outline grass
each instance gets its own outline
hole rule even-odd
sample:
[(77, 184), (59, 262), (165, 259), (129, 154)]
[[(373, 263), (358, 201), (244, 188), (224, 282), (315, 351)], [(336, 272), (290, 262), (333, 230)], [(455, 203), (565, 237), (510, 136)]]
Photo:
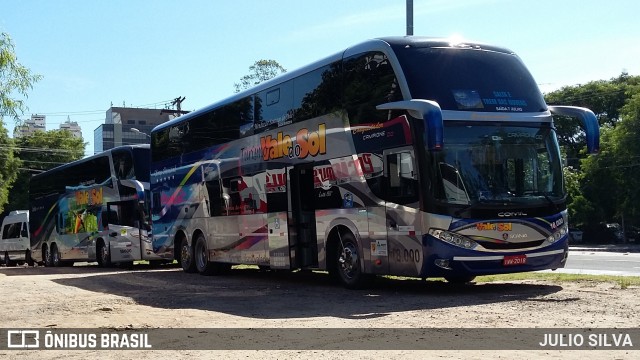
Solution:
[(636, 276), (624, 276), (602, 275), (575, 274), (561, 273), (535, 273), (522, 273), (480, 276), (474, 280), (479, 283), (486, 282), (524, 280), (543, 280), (557, 282), (590, 282), (594, 283), (609, 282), (617, 283), (621, 289), (626, 289), (630, 286), (640, 286), (640, 277)]
[[(571, 282), (586, 284), (591, 284), (594, 286), (599, 283), (614, 283), (619, 285), (620, 289), (626, 289), (632, 286), (640, 286), (640, 276), (624, 276), (600, 275), (557, 273), (523, 272), (525, 273), (502, 274), (479, 276), (474, 279), (475, 283), (507, 282), (510, 281), (535, 280), (549, 281), (554, 283)], [(387, 278), (399, 280), (415, 280), (415, 278), (400, 276), (383, 276)], [(427, 281), (435, 281), (446, 282), (444, 278), (428, 278)]]

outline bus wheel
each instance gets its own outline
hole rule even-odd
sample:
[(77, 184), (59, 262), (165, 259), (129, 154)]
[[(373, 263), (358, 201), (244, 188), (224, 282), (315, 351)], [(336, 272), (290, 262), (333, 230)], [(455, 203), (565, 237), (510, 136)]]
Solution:
[(31, 252), (28, 250), (26, 250), (25, 256), (26, 262), (28, 266), (34, 266), (35, 263), (32, 257), (31, 256)]
[(112, 264), (110, 256), (110, 251), (109, 246), (105, 245), (103, 240), (99, 240), (96, 253), (97, 255), (97, 261), (100, 267), (111, 267)]
[(471, 275), (451, 275), (447, 276), (443, 276), (447, 281), (448, 282), (452, 284), (458, 284), (458, 285), (462, 284), (466, 284), (472, 282), (475, 278), (475, 276)]
[(13, 266), (13, 262), (11, 261), (9, 257), (8, 252), (5, 252), (4, 257), (4, 263), (6, 267), (8, 267)]
[(196, 272), (196, 268), (192, 249), (189, 244), (186, 238), (183, 238), (181, 242), (180, 249), (180, 263), (184, 272), (188, 273), (192, 273)]
[(59, 253), (56, 243), (51, 246), (51, 252), (50, 256), (51, 260), (51, 266), (54, 267), (58, 267), (61, 265)]
[(361, 266), (361, 255), (358, 249), (358, 245), (354, 237), (351, 233), (346, 233), (338, 236), (341, 236), (341, 240), (337, 247), (337, 253), (335, 257), (336, 261), (335, 265), (338, 277), (344, 286), (351, 289), (361, 288), (366, 286), (371, 277), (362, 273)]
[(203, 275), (212, 275), (214, 272), (215, 264), (209, 262), (209, 257), (207, 247), (206, 240), (201, 233), (197, 238), (195, 243), (194, 254), (195, 265), (198, 272)]
[(49, 249), (50, 248), (46, 245), (44, 245), (42, 251), (42, 256), (43, 262), (45, 267), (52, 267), (51, 256)]

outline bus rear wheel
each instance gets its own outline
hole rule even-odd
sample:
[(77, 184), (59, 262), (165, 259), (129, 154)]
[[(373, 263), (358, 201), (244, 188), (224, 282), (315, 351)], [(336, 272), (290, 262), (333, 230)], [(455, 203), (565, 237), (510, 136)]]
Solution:
[(184, 272), (188, 273), (192, 273), (196, 272), (196, 268), (192, 249), (188, 242), (186, 238), (183, 238), (180, 244), (180, 263), (182, 268)]
[(35, 263), (31, 255), (31, 254), (30, 250), (26, 250), (25, 255), (26, 262), (28, 266), (34, 266)]
[(361, 266), (361, 253), (360, 255), (358, 244), (354, 236), (349, 232), (337, 236), (341, 236), (340, 242), (336, 248), (338, 252), (334, 258), (336, 262), (335, 269), (337, 277), (344, 286), (351, 289), (355, 289), (365, 287), (369, 283), (372, 278), (372, 276), (363, 273)]
[(214, 264), (209, 261), (209, 255), (207, 247), (206, 240), (201, 233), (196, 239), (195, 243), (194, 254), (195, 265), (198, 272), (203, 275), (212, 275), (214, 272)]
[(98, 264), (102, 267), (111, 267), (112, 264), (110, 256), (110, 251), (109, 246), (105, 244), (102, 240), (99, 240), (98, 245), (96, 251)]
[(52, 265), (51, 258), (51, 254), (48, 246), (47, 245), (43, 245), (42, 253), (42, 257), (43, 261), (45, 267), (51, 267)]
[(10, 259), (8, 253), (9, 252), (5, 252), (4, 256), (4, 260), (3, 262), (7, 268), (8, 267), (13, 266), (14, 264)]
[(60, 255), (56, 244), (52, 244), (50, 252), (51, 264), (52, 267), (57, 267), (61, 266)]

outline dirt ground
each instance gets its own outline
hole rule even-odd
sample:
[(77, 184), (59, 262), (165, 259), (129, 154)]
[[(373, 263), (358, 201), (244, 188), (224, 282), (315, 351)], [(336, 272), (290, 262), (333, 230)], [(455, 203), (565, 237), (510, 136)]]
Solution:
[[(348, 290), (332, 283), (325, 274), (261, 272), (253, 269), (234, 269), (229, 275), (209, 277), (184, 273), (178, 268), (149, 268), (139, 264), (132, 270), (108, 269), (78, 265), (67, 268), (20, 267), (0, 268), (1, 328), (135, 328), (424, 328), (640, 328), (640, 287), (622, 288), (616, 283), (555, 283), (535, 280), (480, 284), (452, 287), (447, 283), (381, 279), (365, 290)], [(79, 359), (93, 358), (116, 359), (148, 359), (165, 358), (288, 359), (309, 358), (318, 359), (353, 358), (376, 359), (382, 358), (509, 359), (520, 357), (530, 359), (638, 359), (638, 350), (565, 350), (495, 351), (329, 350), (119, 350), (42, 350), (37, 352), (24, 350), (0, 350), (0, 358)]]

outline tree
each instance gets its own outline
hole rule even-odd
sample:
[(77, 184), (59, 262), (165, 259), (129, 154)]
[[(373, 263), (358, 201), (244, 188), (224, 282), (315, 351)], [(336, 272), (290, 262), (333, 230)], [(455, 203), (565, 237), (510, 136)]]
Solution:
[(614, 126), (608, 123), (601, 127), (601, 150), (599, 154), (582, 160), (580, 180), (580, 196), (575, 197), (569, 207), (577, 213), (582, 213), (579, 217), (586, 227), (592, 227), (604, 222), (618, 222), (627, 228), (631, 225), (640, 225), (640, 156), (640, 89), (640, 85), (629, 84), (625, 91), (627, 98), (623, 106), (618, 109), (619, 118)]
[(612, 144), (615, 157), (615, 170), (618, 186), (618, 194), (616, 210), (615, 216), (622, 221), (622, 225), (630, 225), (625, 223), (634, 223), (640, 226), (640, 141), (640, 85), (634, 94), (621, 109), (621, 119), (612, 134)]
[(244, 76), (240, 79), (240, 83), (234, 83), (236, 93), (250, 88), (263, 82), (271, 79), (281, 74), (286, 72), (286, 69), (281, 66), (276, 60), (258, 60), (251, 66), (249, 68), (250, 73)]
[(568, 207), (571, 223), (582, 227), (588, 232), (595, 233), (602, 228), (603, 223), (618, 222), (624, 227), (640, 225), (640, 178), (640, 107), (640, 76), (631, 76), (623, 72), (619, 77), (608, 80), (593, 81), (586, 84), (562, 88), (545, 96), (548, 104), (564, 104), (587, 107), (594, 111), (601, 125), (600, 152), (597, 156), (586, 156), (584, 149), (584, 135), (577, 120), (563, 117), (555, 117), (559, 141), (568, 159), (569, 167), (565, 168), (565, 177), (568, 193)]
[(0, 213), (2, 213), (5, 205), (7, 203), (9, 195), (9, 190), (16, 178), (18, 169), (21, 163), (14, 155), (14, 148), (12, 139), (8, 137), (7, 131), (4, 126), (4, 124), (0, 118), (0, 163), (2, 164), (0, 167)]
[(8, 136), (5, 126), (4, 118), (9, 117), (15, 120), (27, 109), (23, 101), (15, 95), (27, 97), (27, 93), (32, 87), (34, 83), (40, 80), (41, 76), (32, 74), (27, 68), (18, 63), (14, 45), (8, 34), (4, 33), (0, 33), (0, 163), (3, 163), (0, 167), (0, 214), (8, 200), (8, 190), (16, 179), (17, 171), (20, 166), (20, 160), (14, 156), (13, 141)]
[[(569, 105), (585, 107), (591, 109), (596, 115), (601, 126), (608, 125), (615, 128), (620, 119), (620, 111), (630, 96), (628, 91), (640, 82), (640, 76), (630, 76), (626, 73), (622, 73), (619, 77), (608, 80), (592, 81), (584, 85), (567, 86), (545, 95), (545, 101), (551, 105)], [(579, 159), (584, 157), (581, 153), (585, 143), (584, 133), (579, 120), (567, 117), (557, 116), (555, 122), (560, 145), (564, 146), (570, 165), (579, 167)]]
[(15, 140), (16, 144), (16, 154), (22, 162), (23, 170), (18, 173), (17, 179), (10, 192), (7, 210), (11, 210), (28, 209), (28, 196), (29, 184), (31, 176), (36, 173), (48, 170), (57, 166), (71, 162), (82, 158), (84, 154), (85, 144), (81, 139), (74, 137), (68, 130), (51, 130), (45, 132), (41, 131), (37, 131), (31, 135), (22, 137)]

